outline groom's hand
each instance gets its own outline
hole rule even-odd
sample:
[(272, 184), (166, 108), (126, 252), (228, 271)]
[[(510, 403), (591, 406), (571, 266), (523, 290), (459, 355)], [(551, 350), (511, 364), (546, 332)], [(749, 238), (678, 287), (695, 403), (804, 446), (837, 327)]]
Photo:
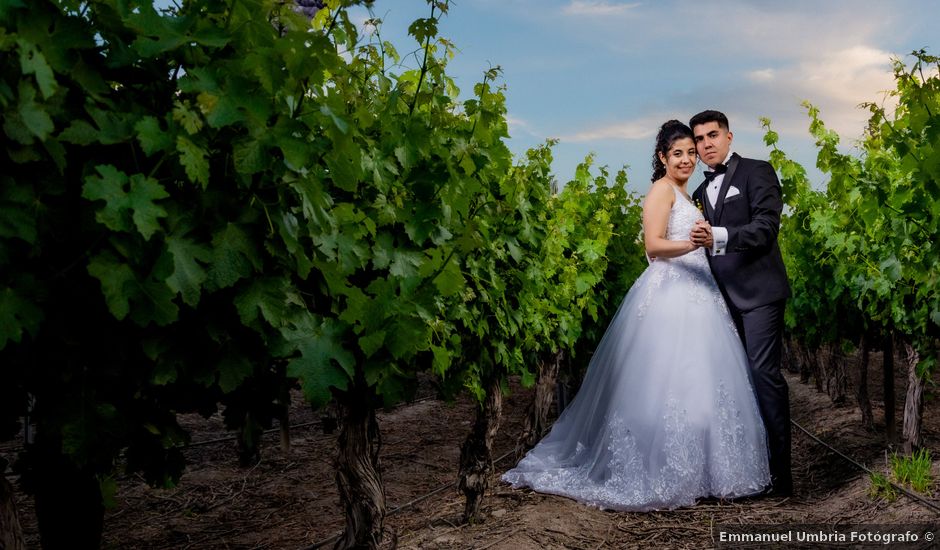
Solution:
[(690, 233), (690, 239), (694, 245), (711, 249), (713, 246), (713, 238), (710, 224), (706, 221), (702, 220), (697, 220)]

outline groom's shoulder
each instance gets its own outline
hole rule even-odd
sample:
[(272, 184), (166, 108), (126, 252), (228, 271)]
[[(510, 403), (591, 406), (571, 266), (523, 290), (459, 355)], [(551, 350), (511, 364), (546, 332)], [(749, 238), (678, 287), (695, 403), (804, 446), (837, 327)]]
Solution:
[(766, 160), (750, 158), (741, 156), (738, 157), (739, 166), (746, 170), (767, 170), (774, 171), (772, 165)]
[(765, 160), (746, 157), (738, 155), (738, 162), (743, 165), (752, 166), (761, 166), (765, 165), (770, 166), (769, 162)]

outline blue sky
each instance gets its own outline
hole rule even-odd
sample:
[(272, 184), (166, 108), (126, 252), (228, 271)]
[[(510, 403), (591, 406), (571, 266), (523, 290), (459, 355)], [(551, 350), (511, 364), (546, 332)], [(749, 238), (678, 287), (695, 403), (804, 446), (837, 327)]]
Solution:
[[(511, 135), (509, 146), (517, 155), (551, 137), (559, 139), (552, 170), (562, 184), (572, 178), (576, 165), (590, 152), (596, 153), (596, 161), (613, 169), (629, 164), (630, 187), (643, 194), (648, 188), (653, 139), (659, 124), (673, 117), (686, 122), (691, 115), (708, 107), (722, 110), (730, 117), (735, 150), (748, 157), (767, 158), (758, 117), (771, 117), (785, 151), (808, 168), (818, 187), (824, 179), (814, 168), (816, 150), (807, 132), (808, 120), (800, 104), (805, 98), (821, 108), (823, 120), (842, 135), (847, 148), (860, 135), (868, 116), (856, 106), (863, 101), (885, 101), (884, 91), (893, 88), (890, 59), (923, 47), (936, 56), (940, 51), (940, 5), (933, 1), (773, 1), (713, 0), (707, 1), (528, 0), (455, 0), (439, 31), (460, 49), (448, 70), (466, 97), (489, 66), (502, 66)], [(407, 24), (430, 11), (424, 0), (376, 0), (373, 12), (383, 20), (382, 37), (393, 42), (402, 55), (413, 50), (414, 41), (406, 35)], [(402, 61), (413, 67), (419, 65), (414, 57)]]

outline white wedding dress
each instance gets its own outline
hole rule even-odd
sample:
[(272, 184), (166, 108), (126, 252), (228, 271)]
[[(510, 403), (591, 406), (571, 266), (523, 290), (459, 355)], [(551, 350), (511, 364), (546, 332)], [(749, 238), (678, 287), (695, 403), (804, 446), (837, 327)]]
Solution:
[[(529, 487), (539, 492), (566, 496), (597, 507), (618, 510), (643, 511), (692, 506), (700, 497), (739, 497), (759, 492), (770, 483), (765, 432), (749, 379), (746, 356), (726, 305), (711, 272), (703, 248), (677, 258), (656, 258), (631, 287), (593, 355), (578, 394), (544, 439), (501, 478), (515, 487)], [(685, 240), (701, 213), (675, 186), (676, 197), (667, 225), (667, 240)]]

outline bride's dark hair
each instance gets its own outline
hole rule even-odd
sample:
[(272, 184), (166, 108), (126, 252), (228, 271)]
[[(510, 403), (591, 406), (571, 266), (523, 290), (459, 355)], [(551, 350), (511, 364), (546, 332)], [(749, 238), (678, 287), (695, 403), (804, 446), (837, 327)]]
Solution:
[(694, 139), (692, 130), (688, 126), (681, 122), (673, 119), (666, 122), (661, 126), (657, 135), (655, 148), (653, 153), (652, 166), (652, 174), (651, 181), (655, 182), (666, 175), (666, 171), (665, 166), (659, 158), (660, 153), (666, 155), (674, 142), (680, 139), (687, 138)]

